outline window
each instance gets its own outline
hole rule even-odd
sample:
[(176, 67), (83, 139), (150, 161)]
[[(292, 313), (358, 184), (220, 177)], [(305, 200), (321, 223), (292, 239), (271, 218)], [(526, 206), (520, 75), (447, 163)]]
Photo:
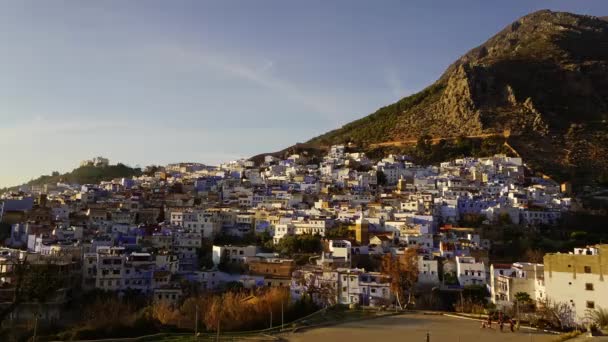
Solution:
[(586, 303), (586, 307), (589, 309), (593, 309), (595, 308), (595, 304), (594, 301), (587, 301)]
[(584, 273), (591, 273), (591, 267), (589, 266), (584, 266)]
[(594, 289), (594, 284), (592, 283), (586, 283), (585, 285), (585, 289), (588, 291), (593, 291)]

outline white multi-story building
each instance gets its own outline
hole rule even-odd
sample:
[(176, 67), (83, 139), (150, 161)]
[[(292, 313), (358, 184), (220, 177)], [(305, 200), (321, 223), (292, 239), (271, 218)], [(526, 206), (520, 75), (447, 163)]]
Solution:
[(486, 273), (485, 264), (482, 262), (477, 262), (474, 257), (462, 256), (456, 256), (457, 276), (460, 286), (477, 285), (484, 285), (487, 283), (486, 278)]
[(306, 220), (303, 218), (298, 218), (298, 220), (291, 221), (294, 227), (294, 231), (295, 235), (301, 235), (305, 234), (325, 236), (327, 224), (326, 220), (318, 220), (312, 219)]
[(424, 256), (418, 256), (418, 267), (419, 271), (418, 276), (418, 284), (423, 285), (439, 285), (440, 282), (439, 277), (438, 260), (433, 260), (428, 257)]
[(124, 284), (123, 279), (126, 260), (126, 253), (124, 247), (101, 247), (97, 248), (96, 261), (95, 287), (104, 290), (120, 290)]
[(544, 268), (542, 264), (518, 262), (513, 264), (508, 267), (504, 265), (491, 265), (490, 270), (490, 285), (491, 299), (493, 303), (502, 306), (511, 306), (515, 300), (515, 295), (520, 292), (527, 293), (532, 300), (540, 301), (546, 298), (544, 282)]
[(350, 262), (351, 258), (352, 243), (347, 240), (330, 240), (329, 245), (329, 250), (332, 254), (333, 257), (340, 257), (345, 259), (345, 261)]
[(294, 271), (291, 284), (291, 297), (293, 301), (297, 300), (307, 293), (312, 293), (313, 300), (322, 305), (334, 303), (339, 304), (357, 304), (369, 306), (384, 305), (388, 303), (392, 300), (392, 294), (390, 288), (390, 277), (384, 274), (376, 272), (366, 272), (360, 269), (339, 268), (335, 270), (324, 270), (320, 267), (311, 267)]
[(294, 235), (295, 229), (294, 225), (290, 223), (283, 223), (279, 224), (277, 224), (276, 223), (274, 231), (273, 242), (277, 245), (283, 237), (291, 235)]
[(554, 302), (561, 302), (570, 304), (576, 316), (572, 319), (583, 323), (588, 309), (608, 308), (608, 281), (604, 278), (608, 276), (608, 244), (602, 244), (591, 247), (574, 249), (572, 253), (565, 254), (557, 253), (544, 255), (544, 278), (547, 298)]
[(257, 253), (257, 247), (252, 245), (248, 246), (232, 246), (228, 245), (224, 246), (218, 246), (214, 245), (212, 248), (212, 259), (214, 264), (219, 265), (222, 261), (222, 257), (228, 262), (237, 263), (241, 263), (245, 262), (247, 257), (254, 257)]

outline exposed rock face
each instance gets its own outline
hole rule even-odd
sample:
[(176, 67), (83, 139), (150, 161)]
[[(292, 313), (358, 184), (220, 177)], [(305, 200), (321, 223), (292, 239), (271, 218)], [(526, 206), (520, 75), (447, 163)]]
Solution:
[[(310, 143), (324, 144), (350, 141), (363, 144), (419, 137), (424, 134), (443, 137), (510, 131), (512, 142), (520, 147), (522, 156), (531, 160), (535, 165), (555, 174), (572, 175), (572, 164), (566, 166), (565, 136), (572, 125), (580, 125), (576, 135), (593, 146), (602, 143), (608, 134), (606, 123), (608, 119), (608, 21), (602, 18), (542, 10), (523, 17), (505, 28), (482, 45), (471, 50), (452, 64), (435, 84), (424, 91), (386, 107), (365, 118), (314, 139)], [(590, 163), (595, 169), (608, 174), (608, 157)]]
[(469, 64), (459, 65), (453, 73), (447, 80), (447, 84), (436, 109), (441, 116), (439, 117), (449, 128), (450, 135), (465, 135), (478, 134), (482, 132), (482, 125), (480, 119), (480, 110), (478, 105), (474, 100), (475, 87), (477, 84), (476, 76), (471, 70)]

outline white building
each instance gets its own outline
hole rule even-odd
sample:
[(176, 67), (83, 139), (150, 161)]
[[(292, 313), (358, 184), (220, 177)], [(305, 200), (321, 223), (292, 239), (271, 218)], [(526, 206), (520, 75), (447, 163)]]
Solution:
[(214, 265), (219, 265), (224, 257), (227, 262), (238, 263), (244, 263), (247, 257), (254, 257), (257, 253), (257, 247), (252, 245), (248, 246), (218, 246), (214, 245), (212, 248), (212, 258)]
[(327, 224), (326, 220), (320, 220), (310, 219), (306, 220), (303, 218), (298, 218), (298, 220), (291, 221), (294, 227), (294, 231), (295, 235), (301, 235), (305, 234), (325, 236)]
[(333, 257), (341, 257), (345, 258), (345, 261), (350, 262), (351, 258), (351, 254), (352, 244), (349, 240), (330, 240), (329, 245), (329, 250), (332, 254)]
[(320, 267), (308, 267), (310, 268), (296, 270), (293, 274), (291, 285), (291, 297), (294, 301), (300, 299), (305, 293), (312, 293), (314, 301), (321, 305), (334, 303), (339, 304), (356, 304), (368, 306), (385, 305), (392, 300), (392, 294), (390, 288), (390, 277), (381, 273), (375, 272), (366, 272), (360, 269), (339, 268), (335, 270), (324, 270)]
[(486, 271), (485, 266), (483, 262), (477, 262), (474, 257), (462, 256), (456, 256), (457, 272), (457, 276), (460, 286), (477, 285), (486, 285)]
[(522, 292), (527, 293), (532, 300), (541, 301), (546, 299), (544, 280), (544, 266), (541, 264), (519, 262), (513, 264), (509, 267), (491, 265), (490, 270), (490, 274), (491, 278), (490, 283), (491, 299), (493, 303), (502, 306), (511, 306), (515, 300), (515, 294)]
[(432, 286), (440, 284), (438, 268), (438, 260), (432, 260), (425, 256), (418, 256), (418, 267), (419, 271), (418, 276), (418, 284), (421, 285), (432, 285)]
[(574, 249), (574, 252), (566, 254), (546, 254), (544, 258), (544, 277), (547, 296), (551, 301), (567, 303), (571, 305), (575, 313), (574, 319), (579, 322), (584, 322), (587, 309), (608, 308), (608, 282), (605, 278), (608, 274), (608, 243), (591, 247)]

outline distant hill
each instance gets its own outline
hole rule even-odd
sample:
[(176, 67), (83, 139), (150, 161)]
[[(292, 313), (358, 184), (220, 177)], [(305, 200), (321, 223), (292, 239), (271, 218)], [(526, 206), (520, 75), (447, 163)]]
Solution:
[(379, 109), (374, 113), (310, 140), (305, 146), (321, 148), (332, 144), (349, 142), (370, 151), (381, 142), (383, 146), (398, 145), (427, 135), (433, 138), (450, 138), (462, 136), (480, 137), (506, 134), (508, 142), (530, 165), (559, 180), (570, 179), (579, 184), (608, 183), (608, 22), (602, 18), (545, 10), (522, 17), (479, 46), (471, 50), (452, 64), (436, 82), (420, 92)]
[[(77, 168), (70, 172), (64, 174), (54, 173), (51, 175), (43, 175), (24, 184), (27, 185), (35, 185), (54, 184), (59, 182), (81, 184), (95, 184), (104, 181), (108, 181), (117, 178), (127, 178), (141, 175), (143, 171), (139, 168), (132, 168), (123, 164), (119, 163), (118, 164), (101, 167), (95, 166), (82, 166)], [(11, 187), (3, 190), (15, 190), (19, 187)]]

